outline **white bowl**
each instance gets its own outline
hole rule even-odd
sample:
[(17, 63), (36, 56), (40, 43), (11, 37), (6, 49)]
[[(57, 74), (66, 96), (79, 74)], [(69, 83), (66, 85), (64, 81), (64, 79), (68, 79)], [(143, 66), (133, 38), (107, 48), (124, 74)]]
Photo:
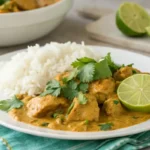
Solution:
[(47, 34), (51, 31), (58, 26), (63, 19), (64, 17), (70, 9), (72, 5), (72, 1), (74, 0), (60, 0), (60, 1), (52, 5), (50, 5), (46, 7), (36, 9), (28, 11), (13, 13), (0, 14), (0, 46), (7, 46), (20, 44), (35, 40)]

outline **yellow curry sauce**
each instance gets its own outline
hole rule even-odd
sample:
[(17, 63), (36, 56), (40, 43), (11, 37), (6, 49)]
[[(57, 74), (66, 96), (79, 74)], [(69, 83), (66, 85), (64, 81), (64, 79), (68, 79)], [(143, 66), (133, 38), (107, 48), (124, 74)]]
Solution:
[[(130, 111), (123, 106), (120, 102), (116, 94), (116, 90), (120, 82), (124, 79), (134, 74), (134, 71), (139, 72), (138, 70), (128, 66), (127, 67), (123, 67), (114, 73), (112, 77), (95, 81), (89, 84), (88, 92), (86, 94), (87, 99), (88, 99), (87, 103), (83, 105), (79, 103), (78, 99), (74, 98), (72, 102), (67, 99), (63, 97), (57, 97), (50, 95), (33, 97), (25, 95), (18, 95), (18, 98), (22, 100), (24, 104), (23, 108), (16, 109), (12, 109), (9, 113), (13, 118), (19, 121), (23, 122), (37, 126), (44, 127), (57, 130), (66, 130), (79, 132), (88, 131), (98, 131), (113, 130), (131, 126), (145, 121), (150, 119), (150, 113), (134, 112)], [(55, 79), (60, 82), (63, 77), (68, 75), (68, 73), (59, 74)], [(69, 112), (68, 110), (69, 107)]]

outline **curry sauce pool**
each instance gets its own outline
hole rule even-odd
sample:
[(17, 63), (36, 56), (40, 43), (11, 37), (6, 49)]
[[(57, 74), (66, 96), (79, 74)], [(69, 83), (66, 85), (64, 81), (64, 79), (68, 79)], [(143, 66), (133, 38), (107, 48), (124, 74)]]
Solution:
[[(66, 114), (58, 114), (58, 113), (54, 115), (50, 114), (50, 113), (43, 117), (39, 118), (32, 118), (28, 116), (27, 112), (27, 108), (26, 106), (29, 100), (28, 97), (24, 96), (26, 97), (22, 100), (25, 104), (22, 108), (18, 109), (14, 109), (9, 112), (10, 115), (15, 119), (19, 121), (23, 122), (36, 126), (44, 127), (56, 130), (63, 130), (80, 132), (89, 131), (102, 131), (113, 130), (122, 128), (127, 127), (141, 123), (149, 119), (150, 119), (150, 114), (148, 113), (134, 112), (128, 110), (121, 106), (120, 102), (116, 104), (116, 100), (115, 103), (113, 100), (112, 103), (110, 105), (103, 108), (100, 107), (101, 111), (100, 110), (100, 115), (98, 119), (100, 121), (90, 121), (86, 120), (78, 121), (69, 121), (67, 120), (67, 116), (64, 115)], [(108, 109), (112, 109), (109, 111), (108, 113)], [(67, 107), (66, 110), (67, 112)]]

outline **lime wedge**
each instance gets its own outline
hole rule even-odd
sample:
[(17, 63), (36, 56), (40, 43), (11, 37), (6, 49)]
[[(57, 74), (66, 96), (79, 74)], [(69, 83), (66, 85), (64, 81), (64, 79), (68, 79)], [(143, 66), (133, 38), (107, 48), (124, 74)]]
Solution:
[(148, 26), (147, 28), (146, 26), (146, 31), (149, 36), (150, 36), (150, 26)]
[(150, 17), (146, 10), (139, 5), (134, 3), (126, 2), (122, 4), (117, 12), (116, 19), (116, 24), (120, 31), (129, 36), (141, 36), (145, 34), (146, 32), (145, 28), (148, 26), (150, 26)]
[(124, 106), (131, 110), (136, 111), (146, 112), (150, 112), (150, 75), (146, 74), (137, 74), (132, 76), (131, 76), (122, 81), (118, 88), (117, 93), (120, 100)]

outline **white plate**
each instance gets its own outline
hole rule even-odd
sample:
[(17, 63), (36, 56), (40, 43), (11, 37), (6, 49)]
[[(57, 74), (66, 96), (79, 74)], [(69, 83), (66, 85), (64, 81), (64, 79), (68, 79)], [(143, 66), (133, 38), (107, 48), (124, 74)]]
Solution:
[[(103, 139), (124, 136), (142, 132), (150, 130), (150, 120), (147, 121), (137, 125), (132, 126), (127, 128), (123, 128), (118, 130), (109, 131), (101, 132), (81, 132), (83, 133), (76, 132), (72, 132), (56, 130), (46, 129), (30, 125), (13, 120), (7, 113), (0, 111), (0, 124), (6, 127), (22, 132), (38, 136), (53, 138), (75, 140), (84, 140)], [(127, 64), (134, 63), (136, 67), (142, 71), (150, 72), (150, 68), (149, 66), (150, 62), (150, 58), (142, 55), (118, 49), (103, 47), (91, 46), (95, 52), (96, 53), (100, 53), (102, 57), (103, 56), (104, 56), (109, 52), (111, 52), (113, 60), (117, 63), (123, 64), (121, 63)], [(0, 55), (0, 60), (9, 60), (11, 56), (19, 52), (17, 51), (12, 53), (11, 53), (1, 56)]]

